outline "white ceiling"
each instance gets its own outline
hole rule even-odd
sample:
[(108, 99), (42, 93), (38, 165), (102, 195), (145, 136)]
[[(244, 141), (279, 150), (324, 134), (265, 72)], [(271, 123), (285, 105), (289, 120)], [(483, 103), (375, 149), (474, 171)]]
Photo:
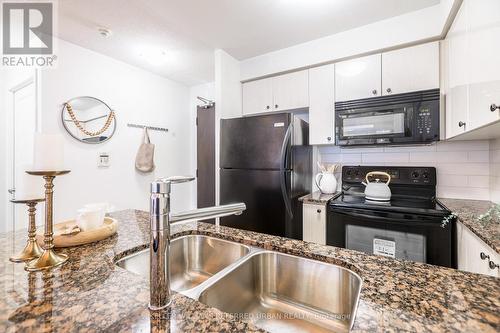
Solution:
[[(66, 0), (58, 2), (58, 37), (188, 85), (214, 81), (214, 49), (220, 48), (241, 60), (392, 17), (438, 4), (438, 0), (219, 0)], [(147, 50), (164, 51), (166, 55), (162, 64), (153, 65), (139, 55)], [(111, 29), (113, 33), (110, 38), (102, 38), (97, 31), (98, 26)]]

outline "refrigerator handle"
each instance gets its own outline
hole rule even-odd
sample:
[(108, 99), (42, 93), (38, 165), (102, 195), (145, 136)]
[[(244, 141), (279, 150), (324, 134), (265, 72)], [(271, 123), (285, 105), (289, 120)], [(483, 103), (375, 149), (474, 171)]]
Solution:
[(291, 138), (292, 124), (290, 124), (287, 129), (282, 145), (281, 149), (280, 164), (280, 180), (281, 190), (287, 213), (293, 219), (293, 214), (289, 197), (287, 190), (286, 183), (286, 176), (287, 172), (286, 165), (287, 149), (289, 145)]

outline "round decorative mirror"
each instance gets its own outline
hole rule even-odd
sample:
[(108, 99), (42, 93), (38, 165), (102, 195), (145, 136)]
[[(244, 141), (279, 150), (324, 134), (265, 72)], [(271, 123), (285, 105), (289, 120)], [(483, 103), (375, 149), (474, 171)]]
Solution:
[(71, 99), (63, 104), (61, 116), (63, 125), (66, 130), (72, 137), (81, 142), (91, 144), (96, 144), (104, 142), (110, 139), (113, 135), (116, 129), (116, 119), (114, 111), (104, 102), (94, 97), (87, 96), (84, 96)]

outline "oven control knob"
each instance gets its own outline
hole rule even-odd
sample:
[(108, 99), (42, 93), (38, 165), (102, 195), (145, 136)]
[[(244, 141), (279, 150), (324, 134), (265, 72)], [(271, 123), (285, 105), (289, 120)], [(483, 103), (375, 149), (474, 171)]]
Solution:
[(350, 169), (349, 169), (346, 171), (346, 175), (349, 176), (353, 175), (352, 174), (352, 170)]
[(414, 178), (419, 178), (420, 174), (416, 171), (414, 171), (411, 173), (411, 177)]
[(422, 173), (422, 177), (425, 179), (428, 179), (429, 177), (429, 173), (425, 171), (425, 172)]

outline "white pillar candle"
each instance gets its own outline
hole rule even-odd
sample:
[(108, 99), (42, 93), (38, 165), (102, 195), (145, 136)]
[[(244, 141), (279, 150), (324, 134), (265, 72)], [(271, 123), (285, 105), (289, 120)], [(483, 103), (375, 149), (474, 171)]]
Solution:
[(16, 176), (16, 190), (15, 195), (16, 199), (36, 199), (44, 197), (44, 183), (42, 177), (34, 176), (28, 174), (24, 171), (34, 169), (30, 166), (26, 165), (16, 169), (16, 173), (19, 172)]
[(58, 134), (54, 134), (36, 133), (34, 140), (34, 156), (33, 169), (39, 171), (59, 171), (64, 170), (64, 144), (62, 135)]

